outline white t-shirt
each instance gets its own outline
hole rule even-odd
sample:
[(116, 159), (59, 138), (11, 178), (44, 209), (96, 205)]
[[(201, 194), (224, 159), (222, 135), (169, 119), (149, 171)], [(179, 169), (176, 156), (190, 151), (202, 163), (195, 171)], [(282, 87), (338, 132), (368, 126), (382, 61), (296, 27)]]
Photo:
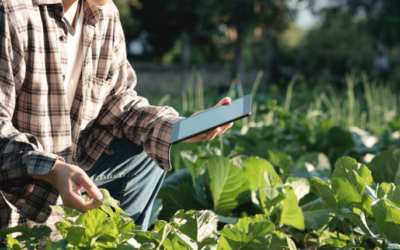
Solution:
[(68, 29), (67, 52), (68, 60), (66, 72), (64, 81), (64, 85), (66, 92), (69, 108), (71, 109), (77, 87), (81, 74), (84, 57), (83, 52), (83, 39), (82, 35), (83, 23), (83, 18), (84, 12), (82, 9), (82, 3), (78, 7), (77, 14), (75, 20), (75, 28), (72, 28), (64, 18), (64, 21), (67, 25)]

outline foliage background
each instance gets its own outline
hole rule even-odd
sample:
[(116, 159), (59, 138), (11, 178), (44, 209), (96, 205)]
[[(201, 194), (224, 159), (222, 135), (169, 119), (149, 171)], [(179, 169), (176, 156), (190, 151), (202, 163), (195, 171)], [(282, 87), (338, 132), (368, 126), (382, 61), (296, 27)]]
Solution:
[[(191, 1), (181, 0), (114, 0), (121, 13), (121, 19), (127, 40), (128, 51), (135, 47), (130, 55), (130, 60), (135, 63), (140, 62), (154, 63), (166, 65), (176, 64), (184, 66), (209, 65), (219, 65), (230, 71), (233, 77), (237, 75), (242, 76), (251, 69), (256, 68), (266, 71), (261, 87), (272, 84), (287, 84), (289, 79), (297, 72), (301, 72), (313, 84), (332, 82), (341, 87), (345, 75), (351, 71), (366, 72), (374, 79), (378, 78), (395, 83), (399, 80), (400, 32), (397, 27), (400, 23), (400, 6), (396, 0), (238, 0), (195, 0)], [(382, 74), (373, 69), (373, 61), (377, 53), (375, 48), (377, 43), (381, 43), (384, 47), (390, 63), (390, 71)], [(296, 26), (295, 19), (302, 9), (310, 9), (316, 19), (315, 24), (307, 29), (301, 29)]]

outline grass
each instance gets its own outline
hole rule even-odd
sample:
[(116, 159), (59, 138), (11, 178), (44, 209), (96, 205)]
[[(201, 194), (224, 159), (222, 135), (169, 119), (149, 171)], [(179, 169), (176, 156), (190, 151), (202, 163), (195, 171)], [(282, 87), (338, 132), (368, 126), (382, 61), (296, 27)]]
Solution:
[(228, 96), (233, 99), (240, 97), (246, 94), (252, 94), (253, 98), (252, 115), (248, 118), (242, 120), (240, 125), (244, 127), (255, 126), (268, 126), (277, 119), (272, 112), (264, 112), (272, 106), (278, 105), (291, 112), (292, 116), (304, 115), (310, 123), (323, 119), (331, 119), (335, 125), (345, 128), (356, 126), (362, 129), (379, 133), (385, 130), (389, 121), (398, 119), (398, 111), (400, 106), (397, 88), (390, 84), (369, 81), (365, 74), (358, 76), (350, 74), (344, 79), (345, 89), (340, 90), (328, 83), (310, 88), (308, 83), (301, 79), (301, 75), (297, 74), (293, 77), (286, 88), (278, 90), (279, 94), (272, 94), (272, 90), (259, 91), (259, 87), (263, 77), (263, 70), (258, 73), (250, 90), (244, 89), (240, 80), (234, 79), (226, 92), (221, 94), (214, 90), (204, 90), (202, 77), (199, 71), (192, 69), (186, 87), (182, 90), (181, 98), (167, 95), (157, 100), (158, 105), (169, 105), (175, 107), (183, 116), (188, 116), (200, 110), (212, 107), (224, 96)]

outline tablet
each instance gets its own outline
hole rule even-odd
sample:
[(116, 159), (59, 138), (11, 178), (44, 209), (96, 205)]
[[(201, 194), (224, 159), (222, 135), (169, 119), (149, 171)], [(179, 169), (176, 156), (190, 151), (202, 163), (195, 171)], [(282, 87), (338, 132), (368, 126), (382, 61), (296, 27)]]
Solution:
[(203, 112), (180, 121), (174, 124), (170, 144), (174, 144), (203, 133), (213, 129), (237, 120), (245, 117), (251, 115), (251, 95), (247, 95), (232, 101), (230, 105), (224, 105), (212, 108), (207, 110)]

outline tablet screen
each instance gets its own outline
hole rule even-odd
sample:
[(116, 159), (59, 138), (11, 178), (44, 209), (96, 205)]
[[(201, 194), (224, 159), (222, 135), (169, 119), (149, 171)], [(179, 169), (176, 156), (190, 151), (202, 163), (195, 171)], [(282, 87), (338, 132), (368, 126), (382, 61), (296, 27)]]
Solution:
[(221, 124), (225, 124), (230, 121), (235, 120), (244, 115), (244, 104), (245, 98), (240, 98), (233, 101), (230, 105), (224, 106), (220, 106), (216, 107), (194, 116), (188, 118), (184, 120), (180, 121), (178, 136), (178, 140), (188, 137), (192, 136), (200, 131), (208, 130), (216, 126), (220, 126)]

